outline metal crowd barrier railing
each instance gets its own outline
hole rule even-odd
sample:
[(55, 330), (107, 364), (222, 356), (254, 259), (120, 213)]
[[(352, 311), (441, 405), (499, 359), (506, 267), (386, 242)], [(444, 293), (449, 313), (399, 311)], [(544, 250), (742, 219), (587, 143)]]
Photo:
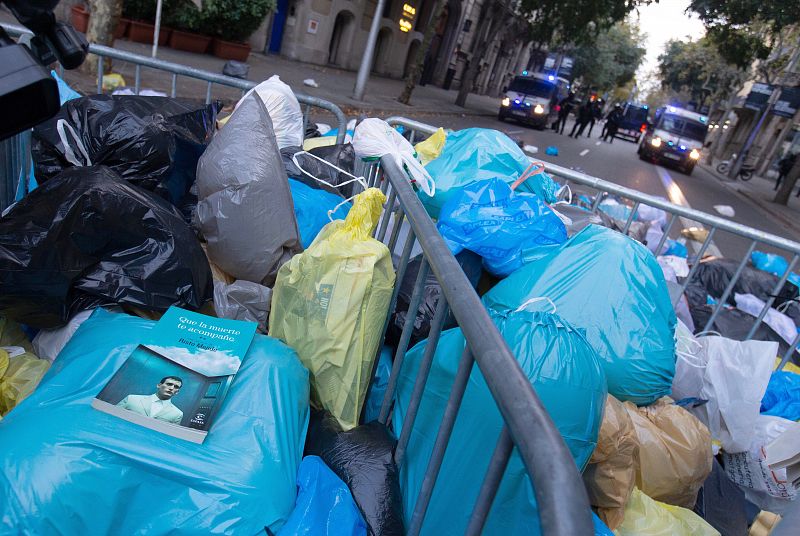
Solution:
[[(371, 186), (379, 186), (387, 195), (387, 202), (376, 232), (376, 238), (386, 243), (395, 258), (399, 257), (397, 280), (390, 310), (394, 310), (400, 285), (416, 242), (420, 245), (423, 257), (411, 296), (406, 318), (413, 319), (423, 297), (426, 278), (432, 272), (443, 289), (443, 297), (438, 303), (402, 429), (394, 431), (399, 438), (394, 460), (402, 466), (406, 452), (415, 448), (409, 441), (430, 368), (448, 312), (452, 311), (467, 342), (442, 419), (407, 532), (411, 536), (420, 534), (429, 503), (447, 483), (441, 481), (436, 489), (440, 469), (473, 366), (477, 364), (506, 423), (498, 438), (487, 473), (474, 475), (475, 481), (482, 483), (476, 504), (463, 506), (472, 510), (466, 534), (477, 535), (481, 534), (513, 449), (517, 449), (526, 467), (535, 491), (543, 534), (551, 535), (593, 534), (593, 528), (587, 495), (575, 462), (551, 419), (503, 338), (494, 325), (475, 291), (446, 245), (409, 183), (406, 173), (390, 157), (384, 157), (379, 163), (359, 171)], [(397, 383), (412, 333), (414, 321), (407, 321), (402, 330), (379, 419), (383, 423), (387, 422)]]
[[(729, 299), (747, 264), (751, 254), (761, 244), (780, 252), (789, 260), (787, 269), (780, 277), (765, 305), (754, 320), (745, 340), (751, 340), (775, 301), (775, 297), (785, 284), (795, 267), (800, 268), (800, 243), (781, 237), (713, 215), (672, 203), (666, 200), (558, 165), (542, 161), (547, 172), (570, 183), (593, 189), (598, 192), (591, 207), (592, 212), (597, 212), (601, 202), (606, 195), (613, 195), (632, 202), (632, 209), (623, 229), (626, 233), (635, 219), (639, 206), (644, 205), (660, 209), (670, 215), (668, 222), (656, 251), (660, 252), (679, 218), (684, 226), (690, 223), (707, 226), (707, 236), (698, 246), (693, 258), (700, 259), (708, 252), (716, 235), (723, 233), (733, 234), (748, 245), (730, 281), (714, 306), (711, 315), (702, 331), (708, 331)], [(421, 134), (426, 136), (435, 132), (436, 127), (401, 117), (393, 117), (386, 120), (391, 124), (410, 130), (407, 134), (413, 143)], [(782, 369), (796, 351), (800, 342), (799, 332), (782, 356), (780, 367)], [(688, 286), (699, 266), (697, 262), (693, 262), (675, 301), (679, 300)]]
[[(209, 103), (212, 99), (214, 85), (239, 89), (242, 94), (258, 84), (256, 82), (240, 79), (198, 69), (184, 65), (144, 56), (100, 45), (90, 44), (89, 51), (98, 57), (97, 93), (103, 93), (102, 82), (106, 58), (128, 62), (135, 65), (135, 78), (134, 93), (138, 95), (141, 88), (141, 76), (142, 68), (148, 68), (172, 73), (170, 95), (174, 97), (178, 96), (178, 76), (206, 82), (205, 102)], [(0, 142), (0, 210), (4, 209), (14, 201), (17, 188), (21, 181), (26, 181), (30, 168), (30, 133), (26, 132)], [(337, 143), (343, 143), (346, 133), (347, 118), (341, 109), (333, 103), (323, 99), (299, 93), (294, 93), (303, 108), (304, 121), (303, 130), (307, 126), (311, 110), (315, 108), (335, 116), (337, 132)], [(30, 34), (29, 30), (21, 26), (8, 24), (0, 24), (11, 37), (19, 37), (24, 34)]]

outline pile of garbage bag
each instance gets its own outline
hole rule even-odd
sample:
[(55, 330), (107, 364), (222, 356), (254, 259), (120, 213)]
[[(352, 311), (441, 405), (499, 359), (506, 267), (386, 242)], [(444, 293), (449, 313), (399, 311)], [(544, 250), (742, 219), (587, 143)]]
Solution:
[[(25, 533), (179, 531), (327, 535), (402, 535), (410, 527), (454, 381), (468, 351), (467, 341), (450, 308), (441, 308), (448, 281), (439, 281), (416, 245), (401, 267), (398, 251), (411, 232), (381, 182), (371, 188), (357, 170), (388, 157), (399, 166), (456, 259), (568, 447), (588, 493), (597, 535), (744, 534), (760, 509), (784, 515), (796, 502), (793, 439), (800, 429), (800, 369), (774, 370), (798, 332), (800, 309), (796, 274), (772, 295), (788, 264), (778, 256), (755, 252), (723, 305), (719, 303), (739, 264), (732, 259), (690, 257), (686, 240), (666, 237), (667, 212), (608, 196), (599, 199), (561, 186), (504, 134), (490, 129), (440, 130), (415, 146), (384, 120), (372, 118), (348, 125), (352, 143), (330, 144), (304, 125), (302, 110), (291, 89), (275, 75), (242, 96), (229, 116), (217, 122), (220, 107), (160, 97), (72, 95), (62, 80), (64, 103), (59, 115), (34, 129), (34, 176), (41, 184), (0, 217), (0, 502), (0, 524)], [(156, 331), (157, 319), (172, 306), (247, 323), (257, 331), (203, 444), (196, 444), (93, 409), (93, 401), (140, 343)], [(422, 527), (422, 534), (463, 534), (504, 422), (479, 366), (473, 366)], [(540, 533), (534, 486), (518, 452), (513, 449), (483, 529), (486, 534)], [(753, 340), (744, 341), (766, 302), (773, 300)], [(412, 401), (419, 373), (430, 369), (418, 405)], [(397, 449), (403, 426), (409, 426), (407, 444)], [(378, 232), (382, 211), (392, 211)]]

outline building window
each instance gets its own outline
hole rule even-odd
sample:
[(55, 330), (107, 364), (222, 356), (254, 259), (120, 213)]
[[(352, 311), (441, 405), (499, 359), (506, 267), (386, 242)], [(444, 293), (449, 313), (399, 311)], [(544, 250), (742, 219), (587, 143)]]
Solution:
[(392, 4), (392, 0), (386, 0), (384, 7), (384, 9), (382, 15), (383, 18), (391, 18)]

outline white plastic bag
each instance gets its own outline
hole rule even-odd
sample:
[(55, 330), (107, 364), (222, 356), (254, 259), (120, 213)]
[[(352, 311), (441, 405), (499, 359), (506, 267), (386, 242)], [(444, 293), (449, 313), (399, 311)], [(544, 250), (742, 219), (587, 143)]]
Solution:
[(732, 453), (722, 452), (723, 465), (727, 476), (743, 490), (747, 499), (762, 509), (782, 515), (797, 497), (797, 490), (787, 480), (786, 469), (771, 470), (767, 464), (765, 446), (798, 423), (774, 416), (759, 415), (753, 427), (753, 438), (748, 452)]
[(667, 224), (667, 215), (665, 211), (661, 209), (642, 204), (638, 208), (636, 218), (639, 221), (649, 222), (656, 225), (661, 229)]
[(279, 79), (279, 75), (274, 75), (253, 88), (237, 103), (236, 109), (254, 90), (265, 105), (272, 122), (275, 135), (279, 149), (291, 146), (296, 147), (302, 146), (304, 137), (303, 124), (303, 114), (299, 103), (290, 87)]
[[(769, 326), (789, 344), (791, 345), (797, 335), (797, 328), (793, 320), (786, 315), (773, 308), (770, 308), (762, 321)], [(735, 296), (736, 307), (741, 310), (757, 318), (766, 303), (752, 294), (737, 294)]]
[(713, 438), (720, 441), (724, 450), (733, 453), (749, 450), (753, 438), (754, 424), (759, 417), (760, 403), (766, 390), (779, 344), (772, 341), (739, 341), (717, 336), (709, 336), (696, 338), (696, 343), (684, 342), (682, 352), (680, 340), (689, 341), (688, 336), (684, 332), (679, 338), (679, 349), (676, 353), (676, 373), (673, 379), (672, 394), (677, 399), (691, 397), (708, 400), (706, 404), (691, 409), (692, 413), (708, 426)]
[(417, 159), (413, 146), (400, 134), (383, 120), (375, 118), (369, 118), (356, 125), (352, 143), (356, 156), (362, 159), (370, 159), (379, 158), (385, 155), (391, 155), (398, 166), (405, 169), (414, 183), (426, 194), (432, 197), (435, 193), (435, 185), (432, 178)]
[(665, 277), (666, 275), (666, 267), (669, 267), (677, 277), (687, 278), (690, 269), (685, 258), (671, 255), (657, 256), (657, 260), (659, 264), (665, 271)]
[[(651, 221), (645, 236), (645, 242), (649, 250), (658, 256), (657, 248), (664, 234), (658, 222), (656, 221)], [(666, 248), (666, 243), (662, 247), (662, 251)]]
[(59, 328), (51, 329), (44, 329), (39, 331), (32, 341), (32, 344), (35, 355), (42, 359), (46, 359), (52, 363), (80, 326), (86, 320), (91, 316), (93, 310), (87, 310), (78, 313), (72, 317), (66, 325)]

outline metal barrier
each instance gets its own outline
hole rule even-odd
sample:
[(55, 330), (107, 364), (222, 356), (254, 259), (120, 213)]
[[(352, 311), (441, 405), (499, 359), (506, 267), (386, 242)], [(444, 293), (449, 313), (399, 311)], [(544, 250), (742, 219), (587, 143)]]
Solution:
[[(435, 495), (435, 485), (473, 365), (477, 364), (505, 421), (475, 505), (464, 505), (473, 508), (467, 531), (471, 535), (480, 535), (513, 449), (515, 445), (526, 467), (535, 491), (543, 533), (549, 535), (593, 534), (587, 495), (573, 458), (526, 376), (493, 323), (463, 271), (447, 247), (409, 183), (407, 175), (391, 158), (386, 158), (362, 172), (370, 186), (379, 186), (387, 195), (387, 202), (376, 232), (376, 238), (386, 243), (392, 253), (399, 256), (396, 285), (389, 310), (394, 310), (400, 285), (406, 270), (415, 241), (419, 241), (423, 257), (411, 296), (406, 318), (413, 319), (423, 297), (426, 278), (431, 271), (443, 289), (443, 298), (439, 300), (402, 429), (394, 431), (399, 438), (395, 453), (396, 463), (402, 464), (406, 452), (415, 448), (409, 441), (425, 387), (430, 367), (448, 311), (452, 311), (467, 341), (410, 522), (407, 534), (414, 536), (420, 533), (429, 503)], [(379, 420), (386, 423), (414, 325), (414, 321), (406, 321), (402, 330)]]
[[(149, 57), (97, 44), (89, 44), (89, 53), (97, 55), (98, 59), (97, 94), (103, 93), (102, 77), (103, 79), (105, 58), (129, 62), (135, 65), (135, 76), (134, 93), (138, 95), (140, 90), (142, 67), (168, 72), (172, 74), (170, 96), (177, 97), (178, 76), (182, 76), (207, 82), (205, 97), (205, 102), (210, 103), (212, 99), (213, 84), (240, 89), (243, 93), (256, 86), (256, 82), (223, 75), (180, 64)], [(305, 106), (304, 115), (304, 130), (306, 125), (311, 106), (327, 111), (336, 117), (337, 123), (337, 143), (342, 143), (344, 140), (347, 121), (346, 116), (338, 106), (326, 100), (295, 92), (298, 101)], [(30, 30), (21, 26), (8, 24), (0, 24), (5, 31), (12, 37), (19, 37), (24, 34), (31, 34)]]
[[(745, 340), (752, 338), (775, 301), (775, 296), (781, 290), (796, 266), (800, 268), (800, 243), (746, 226), (720, 217), (689, 208), (577, 171), (543, 161), (546, 172), (575, 184), (598, 191), (590, 210), (596, 213), (604, 196), (613, 195), (631, 202), (632, 208), (623, 230), (627, 232), (634, 220), (640, 205), (661, 209), (671, 215), (660, 242), (655, 249), (660, 252), (679, 218), (684, 226), (693, 223), (708, 227), (707, 237), (698, 245), (695, 257), (700, 260), (712, 245), (714, 236), (724, 232), (748, 241), (747, 252), (741, 259), (729, 283), (715, 305), (703, 331), (710, 330), (718, 315), (729, 299), (753, 252), (760, 243), (785, 253), (789, 261), (787, 269), (780, 277), (765, 305), (755, 319)], [(392, 117), (386, 120), (393, 125), (399, 125), (411, 131), (408, 136), (413, 142), (419, 134), (429, 135), (436, 131), (436, 127), (401, 117)], [(791, 341), (786, 341), (789, 346), (782, 356), (780, 367), (782, 369), (797, 349), (800, 342), (800, 333)], [(684, 293), (699, 265), (694, 261), (681, 287), (676, 303)]]

